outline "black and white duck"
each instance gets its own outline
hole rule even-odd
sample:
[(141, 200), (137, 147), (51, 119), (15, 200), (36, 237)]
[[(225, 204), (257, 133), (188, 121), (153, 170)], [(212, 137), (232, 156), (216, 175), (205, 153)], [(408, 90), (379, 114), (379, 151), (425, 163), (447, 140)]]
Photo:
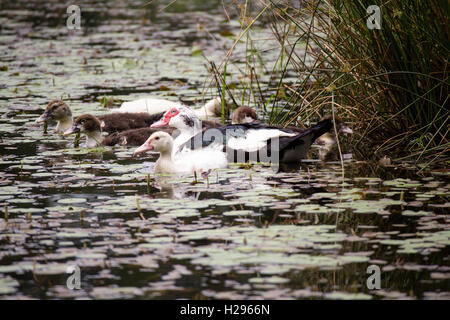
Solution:
[(313, 142), (322, 135), (331, 130), (332, 126), (332, 122), (330, 118), (325, 119), (308, 129), (295, 131), (290, 129), (276, 126), (272, 126), (262, 123), (253, 121), (248, 123), (225, 125), (219, 127), (206, 130), (202, 130), (201, 122), (195, 114), (184, 108), (174, 107), (167, 111), (160, 121), (152, 125), (152, 127), (161, 126), (169, 126), (180, 130), (180, 135), (175, 139), (174, 148), (176, 153), (184, 148), (193, 149), (222, 146), (223, 150), (227, 153), (228, 161), (233, 162), (244, 162), (250, 160), (263, 161), (262, 156), (270, 157), (271, 161), (285, 163), (298, 162), (305, 157)]
[[(318, 150), (319, 159), (323, 161), (329, 161), (338, 160), (339, 156), (336, 133), (333, 126), (333, 128), (316, 139), (314, 143), (315, 145), (319, 146)], [(238, 124), (258, 122), (258, 118), (256, 113), (253, 108), (245, 106), (241, 106), (234, 111), (232, 124)], [(342, 134), (344, 135), (353, 134), (352, 129), (347, 126), (339, 117), (335, 117), (335, 121), (338, 135)], [(294, 132), (303, 133), (307, 128), (303, 126), (298, 127), (296, 126), (284, 126), (286, 127), (277, 126), (277, 128), (290, 130)], [(328, 119), (332, 120), (332, 116), (330, 115), (321, 119), (322, 120)]]

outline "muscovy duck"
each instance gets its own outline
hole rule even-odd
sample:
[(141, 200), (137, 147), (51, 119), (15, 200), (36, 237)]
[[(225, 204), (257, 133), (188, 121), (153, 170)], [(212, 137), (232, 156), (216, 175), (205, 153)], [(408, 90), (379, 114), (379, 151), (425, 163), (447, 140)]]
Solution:
[(227, 160), (225, 154), (220, 150), (215, 150), (211, 148), (206, 149), (190, 150), (184, 149), (184, 150), (173, 155), (173, 139), (167, 132), (159, 131), (152, 134), (145, 143), (135, 150), (133, 155), (149, 151), (155, 151), (160, 153), (160, 156), (156, 162), (154, 169), (154, 173), (190, 173), (195, 172), (202, 173), (219, 168), (225, 168), (227, 165)]
[[(160, 119), (164, 113), (151, 115), (147, 113), (142, 112), (140, 113), (113, 113), (97, 116), (101, 125), (102, 131), (110, 133), (119, 132), (133, 129), (149, 127), (152, 124)], [(38, 123), (50, 120), (57, 120), (57, 125), (54, 132), (63, 133), (72, 127), (73, 121), (72, 113), (70, 108), (63, 100), (52, 100), (47, 106), (45, 112), (35, 121)]]
[[(150, 114), (157, 114), (168, 111), (171, 107), (187, 107), (182, 104), (178, 102), (174, 102), (167, 100), (163, 99), (147, 98), (140, 99), (122, 103), (121, 107), (117, 109), (113, 109), (112, 112), (144, 112)], [(207, 102), (204, 106), (197, 108), (192, 109), (195, 114), (200, 118), (214, 117), (220, 115), (221, 109), (221, 98), (216, 98)]]
[[(319, 137), (315, 140), (314, 144), (319, 146), (319, 159), (323, 161), (327, 161), (338, 160), (338, 156), (337, 137), (334, 128)], [(232, 124), (241, 124), (246, 123), (257, 122), (258, 120), (256, 112), (250, 107), (245, 106), (241, 106), (234, 111), (233, 117)], [(353, 131), (347, 126), (344, 123), (339, 117), (335, 117), (335, 121), (338, 134), (353, 134)], [(277, 127), (290, 130), (294, 132), (298, 132), (300, 133), (305, 131), (307, 127), (301, 126), (300, 127), (294, 126), (285, 126), (283, 127)], [(332, 116), (328, 116), (328, 118), (332, 119)], [(327, 118), (327, 117), (320, 119), (323, 120)]]
[(226, 125), (201, 131), (201, 122), (195, 114), (184, 108), (173, 107), (165, 113), (162, 119), (158, 122), (153, 124), (152, 127), (163, 126), (168, 126), (176, 128), (180, 130), (180, 135), (176, 138), (174, 148), (177, 148), (175, 152), (183, 150), (184, 148), (193, 149), (205, 148), (211, 146), (221, 145), (230, 162), (245, 162), (249, 160), (278, 163), (276, 162), (298, 162), (305, 157), (310, 148), (311, 144), (319, 137), (332, 129), (332, 122), (330, 118), (324, 119), (311, 128), (301, 131), (295, 131), (280, 127), (267, 125), (259, 122), (255, 122), (239, 124)]

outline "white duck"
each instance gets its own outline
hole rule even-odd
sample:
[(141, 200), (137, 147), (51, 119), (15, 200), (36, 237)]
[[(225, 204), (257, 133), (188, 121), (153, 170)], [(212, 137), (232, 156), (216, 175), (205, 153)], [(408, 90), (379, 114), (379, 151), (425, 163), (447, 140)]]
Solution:
[(166, 132), (159, 131), (152, 134), (145, 143), (134, 151), (133, 156), (150, 150), (159, 152), (160, 156), (156, 162), (154, 169), (154, 173), (191, 173), (196, 172), (200, 173), (207, 172), (214, 169), (227, 167), (227, 162), (226, 155), (221, 151), (210, 149), (188, 150), (186, 149), (173, 155), (173, 138)]
[[(168, 111), (171, 107), (187, 107), (182, 104), (178, 102), (174, 102), (167, 100), (163, 99), (149, 98), (140, 99), (122, 103), (120, 108), (111, 110), (111, 112), (130, 112), (134, 113), (139, 112), (146, 112), (150, 114), (155, 114), (164, 112)], [(197, 116), (197, 117), (202, 118), (212, 117), (220, 115), (221, 100), (220, 98), (216, 98), (209, 101), (202, 107), (194, 109), (193, 110)]]

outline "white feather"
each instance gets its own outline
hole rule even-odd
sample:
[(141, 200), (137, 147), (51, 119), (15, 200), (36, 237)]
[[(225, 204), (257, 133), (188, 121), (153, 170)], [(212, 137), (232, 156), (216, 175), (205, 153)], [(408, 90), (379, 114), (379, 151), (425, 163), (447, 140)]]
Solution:
[(162, 99), (149, 98), (145, 98), (122, 103), (121, 108), (112, 110), (112, 112), (123, 112), (121, 113), (128, 112), (134, 113), (141, 112), (146, 112), (150, 114), (155, 114), (168, 111), (172, 107), (178, 107), (183, 105), (178, 102), (174, 102), (169, 100)]
[(287, 137), (291, 137), (297, 135), (294, 133), (289, 133), (276, 129), (249, 129), (246, 133), (244, 137), (240, 137), (238, 138), (232, 137), (227, 140), (227, 146), (233, 149), (237, 149), (244, 150), (248, 152), (253, 152), (258, 150), (267, 146), (267, 141), (272, 138)]
[(221, 113), (217, 111), (220, 110), (221, 104), (221, 100), (220, 98), (216, 98), (209, 101), (202, 107), (195, 109), (194, 110), (194, 111), (197, 116), (197, 117), (202, 118), (213, 117)]
[(250, 123), (256, 120), (251, 117), (247, 115), (247, 117), (246, 115), (243, 121), (243, 123)]
[[(167, 111), (173, 107), (178, 107), (185, 106), (181, 103), (163, 99), (151, 98), (143, 98), (141, 99), (135, 100), (127, 102), (123, 102), (120, 108), (112, 109), (111, 112), (118, 112), (123, 113), (128, 112), (132, 113), (145, 112), (151, 114), (155, 114)], [(193, 110), (198, 117), (202, 118), (216, 116), (216, 110), (220, 107), (221, 103), (220, 98), (216, 98), (209, 101), (203, 106), (199, 108)]]
[(174, 165), (171, 171), (174, 172), (191, 172), (195, 171), (200, 173), (206, 171), (219, 168), (227, 168), (227, 161), (226, 154), (222, 152), (210, 149), (200, 149), (192, 151), (184, 149), (184, 150), (176, 154), (173, 159), (173, 163)]

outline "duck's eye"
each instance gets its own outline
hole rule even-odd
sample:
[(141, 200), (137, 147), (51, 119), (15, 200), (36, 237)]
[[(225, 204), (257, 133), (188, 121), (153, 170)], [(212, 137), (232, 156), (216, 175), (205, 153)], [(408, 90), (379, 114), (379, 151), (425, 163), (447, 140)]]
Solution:
[(176, 110), (174, 108), (171, 113), (174, 114), (176, 113)]
[(159, 137), (156, 137), (155, 140), (159, 140)]

